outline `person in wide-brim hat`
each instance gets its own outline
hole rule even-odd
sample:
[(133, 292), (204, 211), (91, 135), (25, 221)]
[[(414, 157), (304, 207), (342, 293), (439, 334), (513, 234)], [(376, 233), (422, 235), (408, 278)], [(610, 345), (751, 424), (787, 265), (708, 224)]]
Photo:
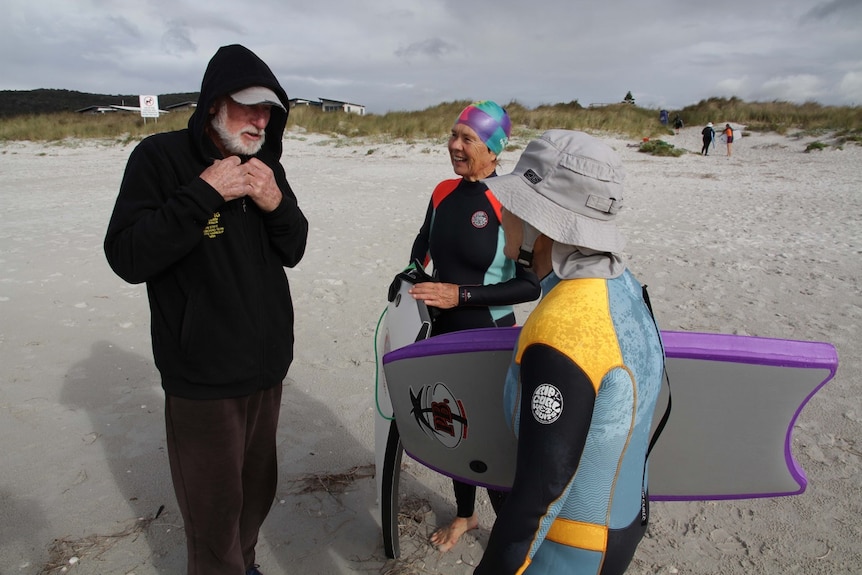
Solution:
[(712, 122), (708, 122), (706, 126), (702, 130), (702, 140), (703, 144), (701, 154), (705, 156), (708, 155), (710, 145), (715, 146), (715, 131)]
[(509, 575), (526, 571), (534, 575), (624, 573), (646, 529), (649, 509), (646, 461), (652, 418), (661, 385), (664, 359), (659, 331), (647, 306), (643, 290), (626, 265), (622, 253), (625, 241), (615, 222), (623, 206), (624, 169), (616, 153), (600, 140), (580, 132), (552, 129), (528, 144), (512, 173), (484, 180), (501, 203), (507, 256), (529, 264), (542, 280), (544, 296), (522, 327), (503, 393), (504, 413), (518, 438), (515, 480), (491, 533), (485, 552), (473, 575)]

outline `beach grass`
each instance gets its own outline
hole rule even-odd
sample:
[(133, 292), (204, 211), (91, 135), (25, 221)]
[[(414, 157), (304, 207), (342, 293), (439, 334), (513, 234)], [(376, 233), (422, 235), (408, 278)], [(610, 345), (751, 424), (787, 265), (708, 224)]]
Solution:
[[(796, 104), (785, 102), (745, 102), (736, 98), (711, 98), (678, 110), (669, 110), (671, 124), (678, 113), (688, 127), (708, 123), (742, 125), (749, 131), (770, 131), (782, 134), (818, 135), (832, 133), (843, 143), (862, 144), (862, 106), (826, 106), (815, 103)], [(659, 110), (623, 103), (585, 107), (575, 101), (551, 104), (529, 108), (514, 100), (504, 105), (513, 123), (513, 138), (531, 138), (548, 129), (556, 128), (616, 134), (638, 139), (647, 138), (654, 139), (673, 134), (672, 127), (659, 123)], [(70, 112), (52, 114), (15, 116), (0, 119), (0, 142), (25, 140), (45, 142), (97, 138), (126, 142), (138, 140), (150, 134), (180, 129), (186, 126), (191, 110), (183, 110), (145, 120), (134, 113), (81, 114)], [(288, 128), (301, 128), (309, 132), (327, 134), (339, 137), (392, 139), (409, 141), (447, 138), (454, 118), (470, 101), (448, 101), (419, 111), (397, 111), (363, 115), (325, 112), (313, 107), (292, 108), (288, 121)]]
[(667, 156), (678, 157), (686, 153), (685, 150), (676, 147), (662, 140), (646, 140), (639, 145), (639, 152), (657, 156)]

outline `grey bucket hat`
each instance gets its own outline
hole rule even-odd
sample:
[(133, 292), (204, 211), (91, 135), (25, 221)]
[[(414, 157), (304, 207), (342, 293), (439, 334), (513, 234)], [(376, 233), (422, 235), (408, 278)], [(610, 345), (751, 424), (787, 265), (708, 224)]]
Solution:
[(623, 182), (625, 173), (619, 156), (608, 145), (585, 133), (566, 130), (550, 130), (528, 143), (512, 173), (482, 180), (506, 209), (557, 242), (604, 252), (620, 253), (625, 245), (625, 240), (613, 221), (623, 205)]

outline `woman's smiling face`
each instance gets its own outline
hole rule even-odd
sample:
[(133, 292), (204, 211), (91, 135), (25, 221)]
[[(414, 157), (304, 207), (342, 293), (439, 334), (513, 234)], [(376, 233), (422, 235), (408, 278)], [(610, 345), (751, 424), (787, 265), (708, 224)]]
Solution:
[(495, 171), (497, 156), (490, 150), (473, 129), (464, 124), (456, 124), (452, 129), (448, 144), (448, 148), (454, 172), (468, 181), (476, 181), (488, 177)]

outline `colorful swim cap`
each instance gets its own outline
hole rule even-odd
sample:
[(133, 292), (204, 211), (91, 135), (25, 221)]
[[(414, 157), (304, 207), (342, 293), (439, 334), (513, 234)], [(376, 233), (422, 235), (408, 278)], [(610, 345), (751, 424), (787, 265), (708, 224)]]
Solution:
[(490, 100), (477, 101), (466, 107), (460, 114), (455, 124), (463, 124), (473, 129), (476, 133), (492, 152), (499, 155), (507, 145), (511, 129), (511, 122), (507, 112), (496, 103)]

